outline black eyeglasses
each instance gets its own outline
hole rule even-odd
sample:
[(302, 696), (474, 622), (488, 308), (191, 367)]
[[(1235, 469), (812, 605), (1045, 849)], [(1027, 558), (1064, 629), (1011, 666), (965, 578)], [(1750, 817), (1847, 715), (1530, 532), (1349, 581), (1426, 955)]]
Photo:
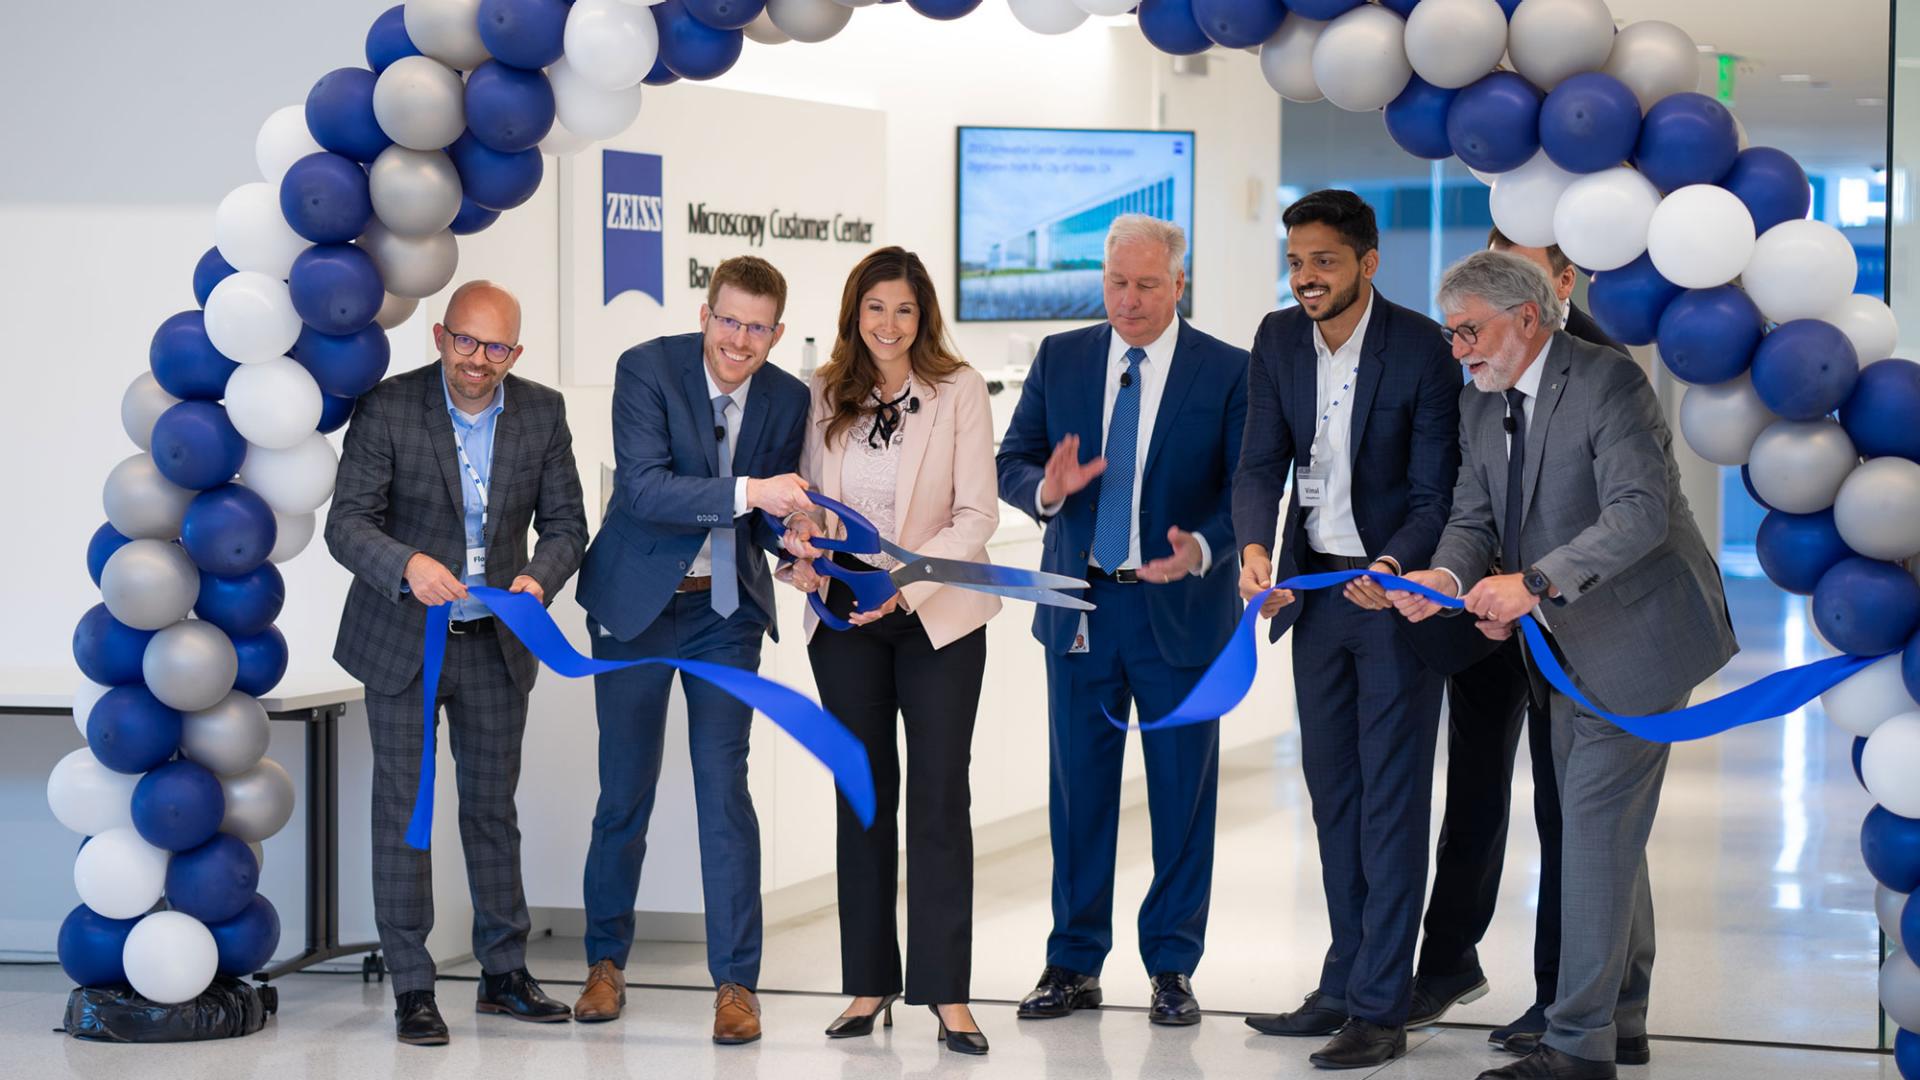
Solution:
[(471, 336), (448, 329), (454, 351), (460, 356), (471, 356), (483, 348), (486, 361), (493, 364), (503, 364), (511, 357), (516, 348), (515, 345), (496, 342), (483, 342)]
[(1512, 314), (1525, 304), (1521, 304), (1507, 308), (1484, 322), (1477, 324), (1470, 322), (1460, 324), (1456, 326), (1441, 326), (1441, 333), (1450, 346), (1454, 343), (1457, 337), (1470, 347), (1477, 345), (1480, 333), (1485, 329), (1486, 325), (1497, 319)]

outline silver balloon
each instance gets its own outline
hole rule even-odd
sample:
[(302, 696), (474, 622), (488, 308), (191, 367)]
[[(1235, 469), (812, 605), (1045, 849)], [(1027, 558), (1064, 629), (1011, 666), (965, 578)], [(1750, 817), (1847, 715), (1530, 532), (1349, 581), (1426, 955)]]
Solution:
[(410, 56), (394, 62), (378, 76), (372, 100), (376, 121), (389, 138), (403, 147), (419, 150), (441, 150), (458, 139), (465, 125), (463, 82), (455, 71), (427, 56)]
[(1850, 438), (1835, 420), (1824, 419), (1815, 421), (1778, 421), (1766, 429), (1755, 441), (1748, 467), (1753, 485), (1766, 504), (1784, 512), (1800, 514), (1815, 513), (1833, 506), (1841, 487), (1859, 460)]
[(1506, 50), (1508, 28), (1507, 15), (1496, 0), (1425, 0), (1408, 14), (1405, 33), (1407, 56), (1415, 72), (1431, 85), (1446, 88), (1463, 88), (1496, 68)]
[(776, 45), (788, 42), (793, 39), (773, 23), (769, 14), (764, 9), (743, 31), (745, 37), (758, 43), (769, 45)]
[(1898, 950), (1901, 940), (1899, 930), (1902, 914), (1909, 899), (1908, 895), (1895, 892), (1882, 884), (1876, 884), (1875, 899), (1876, 916), (1882, 931), (1893, 946)]
[(1769, 410), (1754, 391), (1749, 374), (1743, 373), (1736, 378), (1720, 384), (1690, 386), (1681, 403), (1679, 418), (1684, 440), (1703, 458), (1718, 465), (1735, 466), (1747, 464), (1755, 441), (1778, 417)]
[(257, 867), (262, 873), (264, 870), (264, 848), (262, 843), (257, 841), (248, 842), (248, 846), (255, 856)]
[(1509, 24), (1508, 41), (1509, 54), (1517, 71), (1540, 89), (1550, 91), (1571, 75), (1602, 69), (1612, 51), (1615, 34), (1614, 20), (1604, 0), (1527, 0), (1515, 9)]
[(1312, 58), (1313, 78), (1328, 101), (1346, 111), (1371, 111), (1384, 108), (1403, 91), (1414, 74), (1405, 50), (1404, 21), (1391, 10), (1377, 5), (1362, 4), (1328, 23), (1314, 47)]
[(160, 631), (149, 641), (143, 656), (142, 673), (149, 690), (165, 705), (183, 712), (199, 711), (216, 705), (232, 690), (237, 673), (237, 654), (225, 633), (210, 623), (198, 620), (184, 620)]
[(1882, 966), (1879, 982), (1879, 994), (1881, 1005), (1889, 1019), (1907, 1031), (1920, 1031), (1920, 970), (1904, 949), (1894, 952)]
[(1271, 88), (1287, 100), (1299, 103), (1309, 103), (1322, 100), (1324, 96), (1314, 76), (1312, 58), (1320, 36), (1328, 24), (1289, 12), (1279, 28), (1260, 48), (1260, 62), (1263, 76)]
[(271, 758), (263, 758), (252, 768), (236, 775), (221, 777), (220, 782), (225, 798), (226, 811), (219, 830), (250, 843), (265, 840), (279, 831), (291, 817), (294, 803), (294, 786), (286, 770)]
[(123, 395), (121, 413), (123, 428), (131, 440), (143, 451), (151, 450), (151, 432), (160, 415), (180, 401), (161, 387), (151, 371), (144, 371), (130, 383)]
[(831, 38), (847, 25), (853, 14), (851, 7), (831, 0), (768, 0), (765, 10), (768, 19), (781, 31), (794, 40), (804, 43), (819, 43)]
[(283, 513), (276, 510), (274, 514), (276, 525), (276, 540), (268, 561), (277, 564), (287, 562), (299, 554), (310, 542), (316, 527), (316, 516), (313, 512), (297, 513)]
[(229, 776), (245, 772), (258, 764), (266, 752), (270, 737), (268, 718), (264, 707), (253, 697), (236, 689), (211, 708), (187, 714), (184, 718), (182, 749), (187, 757), (221, 776)]
[(136, 539), (120, 547), (104, 564), (100, 584), (103, 601), (115, 619), (138, 630), (159, 630), (178, 622), (190, 613), (198, 597), (200, 573), (189, 555), (176, 543), (154, 539)]
[(369, 187), (373, 209), (382, 224), (397, 235), (408, 237), (427, 236), (447, 229), (460, 211), (462, 190), (459, 177), (450, 158), (444, 152), (412, 150), (396, 144), (383, 151), (369, 169)]
[(1614, 38), (1611, 52), (1602, 70), (1633, 90), (1643, 112), (1660, 100), (1674, 93), (1692, 91), (1698, 84), (1700, 55), (1693, 39), (1677, 26), (1663, 21), (1649, 20), (1634, 23), (1621, 30)]
[(375, 318), (375, 322), (383, 329), (390, 330), (397, 328), (411, 318), (417, 308), (419, 302), (417, 298), (405, 297), (387, 293), (381, 308)]
[(1871, 558), (1898, 561), (1920, 553), (1920, 464), (1899, 457), (1882, 457), (1865, 462), (1848, 475), (1834, 503), (1835, 523), (1841, 536), (1852, 550)]
[(421, 52), (452, 67), (471, 71), (490, 57), (478, 30), (480, 0), (406, 0), (403, 11), (403, 21), (408, 37)]
[(457, 267), (458, 247), (456, 239), (449, 230), (424, 237), (401, 237), (374, 221), (357, 242), (376, 262), (389, 293), (416, 300), (435, 294), (451, 282)]
[(141, 453), (125, 459), (111, 471), (103, 488), (103, 506), (109, 522), (119, 532), (126, 537), (169, 540), (178, 536), (187, 506), (197, 493), (174, 484), (160, 473), (149, 454)]

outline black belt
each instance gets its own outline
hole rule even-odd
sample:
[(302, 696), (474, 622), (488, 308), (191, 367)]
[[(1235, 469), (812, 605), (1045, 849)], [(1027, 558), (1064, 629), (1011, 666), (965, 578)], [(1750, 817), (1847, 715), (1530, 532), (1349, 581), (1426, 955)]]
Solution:
[(1353, 570), (1363, 570), (1369, 568), (1375, 560), (1365, 556), (1348, 556), (1327, 554), (1308, 548), (1303, 552), (1304, 560), (1310, 568), (1323, 572), (1331, 572)]
[(490, 616), (469, 620), (458, 620), (449, 622), (449, 633), (456, 635), (491, 634), (495, 632), (495, 620)]
[(1139, 582), (1138, 570), (1134, 568), (1124, 568), (1110, 573), (1090, 564), (1087, 568), (1086, 577), (1090, 580), (1101, 580), (1124, 584), (1134, 584)]

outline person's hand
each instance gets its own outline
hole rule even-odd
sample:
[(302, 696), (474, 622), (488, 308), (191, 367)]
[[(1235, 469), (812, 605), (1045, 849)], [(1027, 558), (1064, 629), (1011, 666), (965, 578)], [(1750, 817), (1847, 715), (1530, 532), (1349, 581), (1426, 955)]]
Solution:
[(778, 518), (784, 519), (796, 513), (810, 510), (813, 505), (807, 495), (809, 488), (808, 482), (797, 474), (790, 473), (766, 478), (749, 478), (746, 483), (748, 508), (763, 510)]
[(518, 593), (528, 593), (544, 605), (546, 601), (543, 587), (532, 576), (523, 574), (516, 577), (509, 587), (509, 592)]
[[(1270, 559), (1265, 549), (1258, 545), (1248, 545), (1242, 552), (1243, 565), (1239, 584), (1242, 600), (1250, 602), (1255, 596), (1271, 587), (1272, 568)], [(1267, 597), (1259, 611), (1262, 618), (1271, 618), (1283, 608), (1294, 602), (1295, 596), (1291, 590), (1277, 590)]]
[(1507, 574), (1483, 578), (1465, 597), (1466, 609), (1484, 621), (1513, 622), (1522, 615), (1532, 612), (1538, 605), (1539, 599), (1526, 588), (1523, 574)]
[(1515, 624), (1511, 622), (1503, 622), (1484, 620), (1476, 621), (1476, 629), (1492, 641), (1504, 641), (1510, 639), (1513, 635)]
[(405, 566), (404, 576), (412, 596), (429, 608), (467, 598), (468, 593), (465, 585), (442, 564), (423, 552), (415, 552)]
[(1082, 464), (1079, 460), (1080, 437), (1076, 435), (1067, 435), (1054, 449), (1046, 465), (1039, 493), (1040, 505), (1051, 506), (1084, 489), (1105, 471), (1107, 463), (1104, 457), (1096, 457)]
[[(1441, 605), (1418, 594), (1408, 591), (1394, 590), (1386, 593), (1395, 608), (1410, 622), (1421, 622), (1442, 610)], [(1410, 572), (1402, 575), (1405, 579), (1447, 596), (1455, 596), (1455, 585), (1453, 577), (1444, 571), (1430, 569)]]
[(896, 592), (888, 599), (886, 603), (870, 612), (856, 610), (848, 616), (847, 621), (856, 626), (864, 625), (879, 620), (899, 608), (901, 601), (900, 593)]
[(781, 542), (783, 550), (802, 563), (827, 554), (808, 543), (811, 539), (822, 534), (822, 527), (810, 516), (804, 513), (792, 516), (785, 524), (785, 531)]
[[(1351, 580), (1342, 592), (1349, 601), (1366, 610), (1379, 611), (1391, 608), (1394, 604), (1383, 587), (1372, 578), (1362, 577)], [(1390, 574), (1395, 573), (1393, 565), (1383, 560), (1377, 560), (1369, 566), (1370, 570)]]
[(776, 578), (805, 593), (817, 592), (821, 583), (826, 579), (812, 568), (811, 560), (801, 559), (782, 565), (775, 573)]
[(1195, 535), (1175, 526), (1170, 528), (1167, 535), (1172, 548), (1171, 554), (1160, 559), (1152, 560), (1139, 568), (1138, 575), (1141, 580), (1153, 583), (1169, 583), (1181, 580), (1190, 574), (1199, 573), (1202, 556), (1200, 544)]

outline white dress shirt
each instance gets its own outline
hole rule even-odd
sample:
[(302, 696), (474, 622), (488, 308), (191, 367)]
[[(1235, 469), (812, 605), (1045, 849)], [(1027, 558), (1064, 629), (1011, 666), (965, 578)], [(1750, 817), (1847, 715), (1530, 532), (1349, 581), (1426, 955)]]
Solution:
[[(1551, 335), (1547, 342), (1535, 356), (1513, 387), (1523, 395), (1523, 414), (1530, 437), (1540, 386), (1543, 378), (1546, 359), (1553, 342)], [(1439, 567), (1452, 580), (1455, 596), (1463, 595), (1462, 583), (1451, 569)], [(1505, 528), (1504, 521), (1505, 510), (1503, 505), (1494, 507), (1494, 513), (1500, 516), (1496, 523), (1496, 533)], [(1509, 461), (1511, 460), (1513, 432), (1509, 431), (1505, 437)], [(1503, 567), (1503, 573), (1523, 573), (1526, 568)]]
[[(728, 395), (734, 402), (725, 415), (726, 438), (719, 449), (724, 461), (731, 462), (737, 445), (742, 420), (745, 410), (751, 381), (750, 377)], [(702, 543), (702, 547), (690, 565), (687, 577), (711, 576), (711, 537)], [(746, 487), (748, 478), (741, 476), (735, 479), (733, 514), (736, 519), (747, 512)], [(722, 393), (703, 361), (703, 373), (709, 394), (708, 407), (710, 416), (713, 398)]]
[(1329, 350), (1319, 323), (1313, 325), (1312, 339), (1317, 359), (1316, 398), (1314, 444), (1325, 452), (1310, 464), (1327, 472), (1325, 504), (1308, 510), (1306, 522), (1309, 544), (1315, 551), (1330, 555), (1360, 557), (1368, 554), (1358, 532), (1352, 505), (1353, 472), (1351, 442), (1354, 390), (1357, 383), (1358, 366), (1370, 320), (1373, 295), (1370, 289), (1364, 310), (1350, 337), (1338, 350)]

